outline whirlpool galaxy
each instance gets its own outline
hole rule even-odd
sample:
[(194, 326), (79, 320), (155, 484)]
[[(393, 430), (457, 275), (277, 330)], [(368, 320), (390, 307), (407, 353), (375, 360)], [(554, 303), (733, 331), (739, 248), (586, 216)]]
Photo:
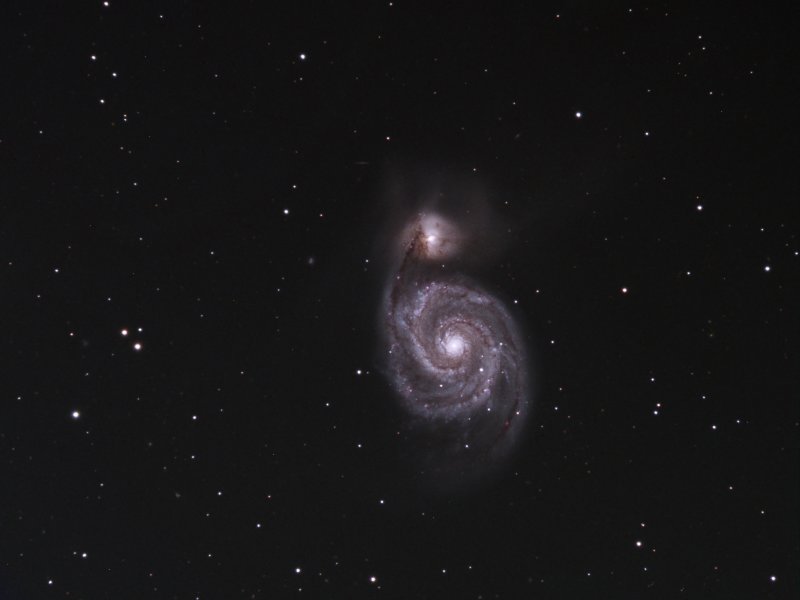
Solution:
[(434, 214), (418, 214), (407, 226), (402, 233), (399, 266), (389, 278), (384, 303), (384, 318), (388, 375), (405, 410), (412, 418), (428, 469), (445, 477), (464, 478), (481, 473), (506, 456), (520, 435), (528, 413), (528, 374), (526, 355), (516, 323), (503, 303), (470, 277), (449, 268), (448, 262), (468, 250), (470, 241), (456, 224)]

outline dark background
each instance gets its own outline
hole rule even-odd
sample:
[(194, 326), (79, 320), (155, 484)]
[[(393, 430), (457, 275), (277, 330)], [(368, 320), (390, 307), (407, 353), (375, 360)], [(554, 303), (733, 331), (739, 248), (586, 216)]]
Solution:
[[(800, 589), (798, 514), (798, 200), (794, 88), (798, 85), (787, 15), (775, 9), (639, 4), (599, 9), (592, 3), (339, 3), (109, 2), (4, 4), (0, 48), (0, 360), (0, 598), (642, 598), (796, 598)], [(483, 284), (511, 303), (530, 349), (535, 392), (527, 437), (498, 478), (458, 494), (425, 494), (408, 465), (404, 416), (381, 372), (377, 312), (386, 276), (387, 188), (394, 180), (441, 177), (487, 190), (487, 202), (505, 224), (506, 252), (481, 274)]]

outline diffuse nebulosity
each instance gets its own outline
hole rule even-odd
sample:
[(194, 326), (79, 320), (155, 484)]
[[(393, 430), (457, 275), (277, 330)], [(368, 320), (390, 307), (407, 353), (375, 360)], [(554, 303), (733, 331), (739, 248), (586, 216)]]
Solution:
[(469, 482), (487, 472), (506, 456), (519, 437), (528, 413), (528, 374), (526, 355), (516, 323), (503, 304), (470, 277), (447, 268), (470, 246), (471, 237), (458, 224), (432, 212), (422, 212), (415, 215), (402, 230), (399, 240), (399, 253), (385, 290), (382, 325), (385, 329), (388, 376), (412, 422), (424, 470), (441, 482)]

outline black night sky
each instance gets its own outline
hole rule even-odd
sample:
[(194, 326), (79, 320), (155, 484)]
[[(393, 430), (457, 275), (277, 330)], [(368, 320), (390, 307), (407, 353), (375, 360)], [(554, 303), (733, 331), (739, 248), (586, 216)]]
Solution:
[[(798, 350), (799, 263), (796, 104), (789, 91), (798, 86), (789, 16), (771, 8), (657, 4), (543, 3), (133, 2), (111, 0), (76, 3), (23, 2), (4, 5), (0, 63), (0, 284), (2, 384), (0, 402), (0, 599), (471, 598), (797, 598), (800, 592)], [(512, 373), (527, 383), (519, 411), (496, 431), (471, 437), (461, 407), (445, 421), (413, 414), (418, 388), (404, 401), (392, 365), (403, 344), (393, 346), (386, 315), (438, 277), (452, 285), (463, 276), (491, 297), (519, 344), (487, 386), (493, 406), (509, 408), (496, 382)], [(454, 352), (437, 357), (459, 365), (501, 346), (497, 322), (476, 330), (486, 312), (447, 301), (440, 311), (458, 311), (460, 321), (443, 338)], [(406, 235), (425, 215), (446, 219), (459, 237), (458, 257), (423, 255), (421, 234)], [(459, 387), (478, 374), (469, 368), (446, 375)]]

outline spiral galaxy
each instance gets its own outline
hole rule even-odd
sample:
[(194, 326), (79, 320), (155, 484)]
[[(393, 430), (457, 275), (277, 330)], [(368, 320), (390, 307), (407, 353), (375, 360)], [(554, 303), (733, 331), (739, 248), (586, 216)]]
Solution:
[(385, 302), (385, 319), (389, 376), (407, 412), (414, 416), (430, 461), (436, 461), (437, 471), (465, 472), (480, 469), (506, 453), (519, 434), (527, 414), (527, 374), (525, 353), (514, 319), (501, 302), (470, 278), (445, 270), (442, 260), (458, 255), (463, 244), (456, 227), (437, 217), (420, 216), (405, 230), (400, 266), (389, 281)]

